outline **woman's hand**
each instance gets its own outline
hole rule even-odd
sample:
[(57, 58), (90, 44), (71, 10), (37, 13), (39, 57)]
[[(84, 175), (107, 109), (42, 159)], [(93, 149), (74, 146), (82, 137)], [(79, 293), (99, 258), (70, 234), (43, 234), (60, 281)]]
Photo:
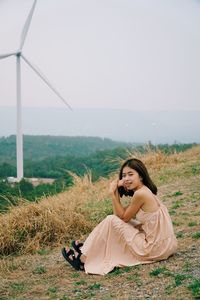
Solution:
[(123, 180), (113, 180), (110, 184), (109, 189), (109, 193), (112, 194), (113, 194), (117, 191), (118, 187), (123, 186), (124, 185)]
[(110, 183), (109, 187), (109, 191), (112, 201), (113, 206), (113, 210), (114, 214), (120, 218), (122, 218), (124, 214), (125, 210), (120, 201), (120, 196), (118, 190), (119, 187), (123, 186), (123, 180), (114, 180)]

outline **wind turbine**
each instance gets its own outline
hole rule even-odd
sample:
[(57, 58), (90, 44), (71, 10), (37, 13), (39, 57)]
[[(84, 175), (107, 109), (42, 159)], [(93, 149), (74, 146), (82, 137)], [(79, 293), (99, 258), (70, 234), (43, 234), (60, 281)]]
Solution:
[(34, 0), (32, 7), (25, 22), (22, 32), (21, 31), (20, 44), (19, 48), (17, 51), (0, 55), (0, 59), (4, 59), (11, 56), (16, 56), (16, 76), (17, 98), (17, 132), (16, 137), (17, 171), (17, 180), (19, 181), (24, 177), (23, 170), (23, 143), (22, 120), (22, 115), (21, 94), (21, 58), (27, 63), (29, 67), (31, 67), (34, 72), (42, 79), (55, 94), (67, 105), (70, 110), (72, 110), (72, 108), (60, 94), (52, 85), (47, 78), (47, 77), (42, 74), (40, 70), (27, 59), (22, 52), (23, 47), (25, 42), (30, 25), (33, 14), (36, 4), (37, 0)]

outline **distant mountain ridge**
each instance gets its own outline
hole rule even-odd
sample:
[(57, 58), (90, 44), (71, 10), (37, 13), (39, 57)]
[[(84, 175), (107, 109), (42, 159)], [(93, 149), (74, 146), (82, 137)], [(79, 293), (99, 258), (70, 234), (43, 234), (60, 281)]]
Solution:
[[(200, 143), (200, 111), (182, 111), (180, 107), (180, 111), (143, 111), (108, 109), (76, 109), (72, 112), (65, 108), (23, 108), (23, 131), (25, 135), (79, 136), (85, 136), (107, 138), (114, 140), (135, 143), (146, 143), (150, 140), (153, 144), (166, 143)], [(9, 136), (16, 133), (16, 111), (14, 107), (0, 107), (0, 136)]]

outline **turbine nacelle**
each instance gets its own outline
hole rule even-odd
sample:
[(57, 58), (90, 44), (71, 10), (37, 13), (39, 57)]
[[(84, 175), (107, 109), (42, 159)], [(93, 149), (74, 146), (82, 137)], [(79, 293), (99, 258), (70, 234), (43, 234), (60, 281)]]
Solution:
[(21, 57), (22, 53), (21, 50), (17, 52), (16, 53), (15, 55), (18, 57)]

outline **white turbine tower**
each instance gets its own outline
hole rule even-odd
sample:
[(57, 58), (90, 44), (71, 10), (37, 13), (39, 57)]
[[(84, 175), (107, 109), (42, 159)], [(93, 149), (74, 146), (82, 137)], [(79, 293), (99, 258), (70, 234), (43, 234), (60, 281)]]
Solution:
[(46, 77), (42, 74), (40, 70), (29, 61), (22, 53), (22, 49), (25, 42), (30, 25), (33, 14), (36, 4), (37, 0), (34, 0), (34, 2), (25, 23), (21, 34), (20, 43), (19, 49), (15, 52), (8, 53), (0, 55), (0, 59), (4, 59), (10, 56), (16, 56), (16, 75), (17, 97), (17, 132), (16, 137), (17, 137), (16, 141), (17, 163), (17, 180), (19, 181), (24, 177), (23, 170), (23, 142), (22, 121), (22, 116), (21, 93), (21, 57), (34, 71), (49, 87), (71, 110), (70, 106), (66, 101), (52, 85)]

